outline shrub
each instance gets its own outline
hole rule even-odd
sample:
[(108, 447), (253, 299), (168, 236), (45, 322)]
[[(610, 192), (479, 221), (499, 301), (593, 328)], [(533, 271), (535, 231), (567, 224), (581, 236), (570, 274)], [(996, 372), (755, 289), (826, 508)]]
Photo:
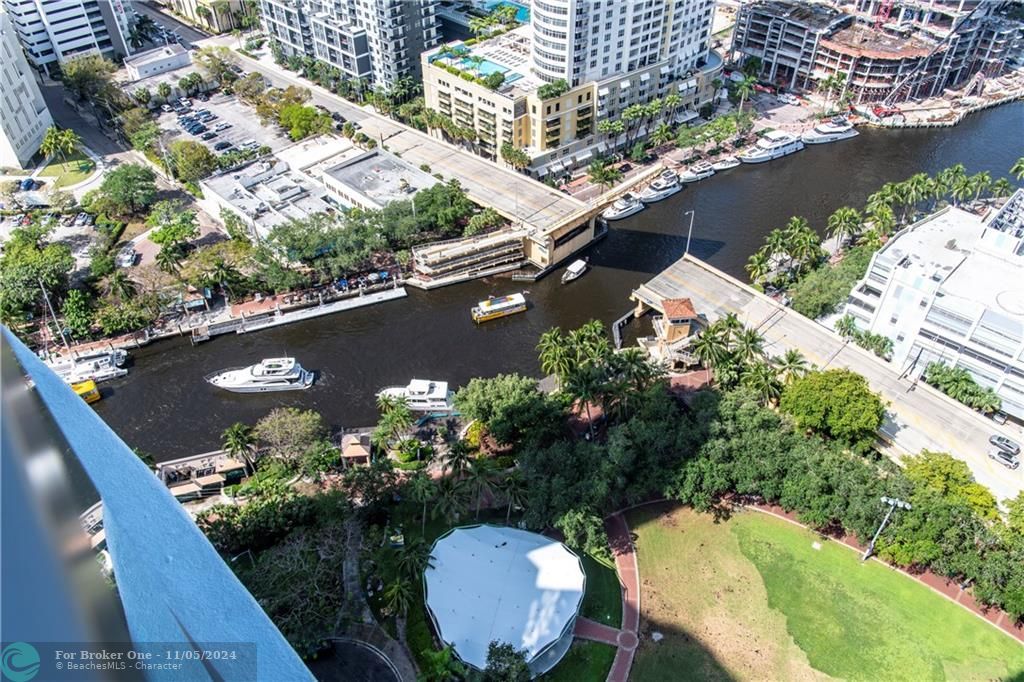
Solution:
[(546, 84), (537, 89), (537, 95), (541, 100), (545, 100), (561, 96), (569, 90), (569, 85), (566, 80), (560, 79), (552, 83)]

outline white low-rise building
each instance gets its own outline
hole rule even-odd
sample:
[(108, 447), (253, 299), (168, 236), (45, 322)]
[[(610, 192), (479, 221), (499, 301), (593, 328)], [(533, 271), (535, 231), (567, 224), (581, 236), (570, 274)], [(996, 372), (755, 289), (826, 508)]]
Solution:
[(139, 53), (129, 59), (125, 59), (125, 68), (133, 82), (191, 65), (191, 57), (189, 51), (177, 42)]
[(1024, 420), (1024, 190), (1018, 190), (1002, 207), (987, 219), (950, 206), (902, 230), (874, 255), (864, 278), (854, 287), (845, 309), (862, 329), (893, 339), (893, 364), (907, 376), (919, 376), (932, 361), (967, 369), (980, 385), (993, 389), (1002, 401), (1004, 412)]
[(38, 150), (47, 129), (53, 122), (52, 118), (24, 54), (8, 14), (0, 8), (0, 167), (25, 167)]

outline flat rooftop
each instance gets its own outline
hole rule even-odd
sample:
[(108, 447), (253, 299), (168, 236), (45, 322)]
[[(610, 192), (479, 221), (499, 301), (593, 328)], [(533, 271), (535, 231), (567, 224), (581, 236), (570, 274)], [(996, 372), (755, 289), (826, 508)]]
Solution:
[(845, 53), (850, 53), (873, 58), (917, 58), (927, 56), (935, 45), (915, 35), (897, 35), (874, 30), (870, 27), (862, 24), (855, 25), (838, 30), (822, 42), (828, 46)]
[(153, 49), (138, 53), (129, 59), (125, 59), (125, 63), (138, 67), (154, 62), (181, 55), (188, 52), (183, 46), (177, 43), (173, 43), (168, 45), (158, 47)]
[(430, 175), (405, 163), (389, 153), (375, 150), (349, 159), (322, 172), (341, 183), (354, 189), (380, 206), (396, 201), (410, 199), (416, 191), (435, 185), (439, 181)]
[(785, 0), (762, 0), (751, 5), (751, 9), (758, 12), (787, 19), (792, 22), (801, 24), (815, 31), (821, 31), (827, 29), (836, 21), (845, 17), (844, 13), (834, 7), (824, 4), (804, 2), (789, 2)]

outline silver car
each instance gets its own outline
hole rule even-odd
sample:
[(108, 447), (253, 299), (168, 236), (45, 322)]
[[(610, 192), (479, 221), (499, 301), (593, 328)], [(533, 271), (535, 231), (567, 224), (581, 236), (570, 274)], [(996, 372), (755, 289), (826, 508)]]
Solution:
[(1001, 450), (1015, 456), (1020, 454), (1021, 448), (1016, 442), (1004, 436), (998, 434), (994, 434), (989, 438), (989, 442)]
[(1001, 464), (1009, 469), (1014, 470), (1020, 466), (1020, 462), (1017, 457), (1005, 451), (998, 448), (993, 448), (988, 451), (988, 456), (992, 459)]

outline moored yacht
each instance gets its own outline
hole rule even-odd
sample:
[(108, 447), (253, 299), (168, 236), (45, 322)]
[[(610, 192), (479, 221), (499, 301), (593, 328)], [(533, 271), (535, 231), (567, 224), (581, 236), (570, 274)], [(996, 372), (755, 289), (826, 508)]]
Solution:
[(454, 391), (448, 389), (448, 382), (414, 379), (406, 386), (387, 387), (378, 392), (377, 397), (385, 396), (404, 399), (410, 410), (429, 412), (452, 411)]
[(639, 194), (640, 201), (644, 203), (653, 203), (664, 199), (684, 189), (679, 182), (678, 177), (673, 171), (666, 170)]
[(838, 115), (826, 122), (819, 123), (810, 131), (806, 132), (801, 136), (801, 140), (807, 144), (820, 144), (833, 142), (854, 137), (859, 134), (851, 122), (844, 117)]
[(705, 179), (712, 176), (715, 172), (715, 168), (711, 164), (706, 161), (700, 161), (690, 167), (679, 175), (680, 182), (689, 183)]
[(610, 206), (602, 212), (601, 217), (608, 221), (612, 221), (622, 219), (635, 214), (641, 211), (645, 208), (644, 204), (632, 193), (627, 192)]
[(47, 365), (68, 384), (72, 384), (88, 381), (100, 382), (125, 376), (129, 371), (122, 367), (128, 357), (127, 351), (117, 349), (109, 351), (98, 351), (69, 358), (65, 357), (55, 358), (46, 361)]
[(734, 156), (725, 156), (712, 164), (712, 168), (717, 172), (727, 170), (739, 166), (741, 162)]
[(757, 143), (755, 147), (740, 154), (739, 159), (745, 163), (762, 163), (794, 153), (803, 149), (804, 145), (800, 139), (790, 133), (779, 130), (774, 130), (766, 133)]
[(272, 358), (262, 360), (257, 364), (246, 367), (229, 369), (208, 375), (206, 379), (210, 384), (228, 391), (243, 393), (257, 393), (308, 389), (315, 381), (315, 374), (302, 368), (293, 358)]

